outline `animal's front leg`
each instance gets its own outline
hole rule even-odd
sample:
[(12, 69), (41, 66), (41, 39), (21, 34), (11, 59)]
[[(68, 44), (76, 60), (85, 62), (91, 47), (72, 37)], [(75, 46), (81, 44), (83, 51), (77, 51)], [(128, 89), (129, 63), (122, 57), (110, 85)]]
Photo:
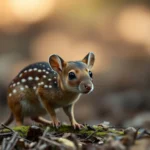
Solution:
[(50, 104), (48, 100), (46, 100), (43, 96), (42, 98), (42, 94), (41, 96), (39, 91), (38, 96), (40, 100), (40, 103), (41, 101), (43, 105), (46, 110), (49, 114), (52, 120), (52, 125), (56, 127), (59, 127), (61, 124), (59, 120), (57, 119), (54, 107)]
[(74, 104), (70, 104), (72, 105), (69, 105), (65, 107), (63, 107), (63, 109), (67, 116), (68, 116), (72, 126), (73, 126), (75, 130), (77, 128), (80, 129), (83, 127), (85, 127), (81, 124), (77, 123), (74, 117)]
[(44, 104), (47, 111), (50, 115), (52, 119), (52, 125), (56, 127), (59, 127), (61, 124), (59, 120), (57, 119), (55, 109), (54, 108), (49, 105), (51, 104), (45, 103)]

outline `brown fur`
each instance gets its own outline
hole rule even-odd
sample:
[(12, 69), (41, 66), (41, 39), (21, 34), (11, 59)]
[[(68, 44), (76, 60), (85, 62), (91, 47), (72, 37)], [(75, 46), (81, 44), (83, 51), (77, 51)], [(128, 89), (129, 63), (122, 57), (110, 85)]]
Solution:
[[(88, 70), (93, 66), (95, 58), (93, 53), (89, 53), (82, 61), (70, 62), (65, 62), (62, 58), (57, 55), (50, 56), (49, 61), (50, 67), (46, 62), (40, 63), (32, 64), (21, 71), (11, 83), (8, 89), (8, 104), (16, 121), (16, 125), (22, 125), (24, 117), (28, 116), (33, 120), (42, 123), (46, 124), (50, 124), (51, 122), (39, 116), (49, 113), (52, 120), (52, 124), (56, 126), (60, 124), (56, 116), (55, 109), (62, 107), (67, 116), (68, 116), (71, 123), (75, 128), (78, 127), (80, 128), (82, 125), (78, 124), (75, 120), (74, 115), (74, 106), (75, 102), (79, 99), (82, 93), (88, 93), (93, 90), (93, 86), (92, 79), (89, 75)], [(70, 80), (69, 73), (73, 72), (76, 77)], [(9, 123), (13, 120), (9, 118), (9, 120), (5, 123)]]

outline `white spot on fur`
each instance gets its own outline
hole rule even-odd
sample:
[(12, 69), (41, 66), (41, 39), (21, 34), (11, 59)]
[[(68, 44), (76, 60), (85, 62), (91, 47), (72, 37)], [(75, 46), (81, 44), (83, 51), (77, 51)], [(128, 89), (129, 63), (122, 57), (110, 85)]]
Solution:
[(29, 76), (28, 79), (29, 81), (33, 80), (33, 77)]
[(25, 85), (25, 88), (29, 88), (28, 85)]
[(41, 72), (43, 70), (39, 69), (38, 72)]
[(43, 68), (43, 72), (46, 72), (45, 68), (44, 70)]
[(44, 85), (44, 88), (48, 88), (48, 85)]
[(38, 81), (39, 79), (39, 77), (35, 77), (35, 80)]
[(48, 70), (46, 73), (47, 74), (49, 74)]
[(41, 85), (45, 84), (43, 83), (45, 82), (41, 82)]
[(52, 88), (51, 84), (50, 86), (49, 84), (49, 88)]
[(17, 85), (21, 84), (19, 83), (21, 82), (17, 82)]
[(18, 76), (21, 77), (22, 77), (23, 74), (22, 73)]
[(39, 87), (41, 84), (42, 83), (38, 83)]
[(35, 71), (38, 69), (36, 68), (32, 69)]
[(43, 78), (46, 78), (46, 75), (43, 75)]
[(35, 91), (37, 87), (35, 86), (33, 88)]
[(49, 78), (48, 81), (51, 81), (51, 78)]
[(13, 86), (14, 87), (17, 85), (14, 83)]
[(13, 93), (16, 93), (18, 91), (15, 89), (14, 88)]
[(26, 73), (28, 71), (26, 70), (23, 72)]
[(27, 70), (30, 72), (33, 70), (31, 69)]
[(19, 89), (22, 91), (25, 89), (22, 87)]
[(25, 80), (24, 78), (20, 81), (24, 83), (25, 81), (26, 83), (26, 78)]

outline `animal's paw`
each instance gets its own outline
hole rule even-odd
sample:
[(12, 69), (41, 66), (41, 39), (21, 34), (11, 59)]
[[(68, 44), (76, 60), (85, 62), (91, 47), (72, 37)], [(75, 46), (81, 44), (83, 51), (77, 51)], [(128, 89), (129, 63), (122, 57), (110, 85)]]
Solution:
[(61, 126), (61, 122), (57, 120), (52, 122), (52, 126), (58, 128)]
[(73, 123), (72, 124), (73, 128), (76, 129), (80, 129), (84, 128), (84, 125), (80, 124), (76, 122), (75, 122)]

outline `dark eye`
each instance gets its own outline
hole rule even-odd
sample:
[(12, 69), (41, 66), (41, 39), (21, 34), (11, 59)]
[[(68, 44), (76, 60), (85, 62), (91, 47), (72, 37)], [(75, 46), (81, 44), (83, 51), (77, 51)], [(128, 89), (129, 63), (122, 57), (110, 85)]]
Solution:
[(71, 80), (76, 79), (76, 76), (74, 72), (69, 72), (69, 79)]
[(89, 70), (89, 75), (92, 79), (93, 75), (91, 71), (90, 72)]

